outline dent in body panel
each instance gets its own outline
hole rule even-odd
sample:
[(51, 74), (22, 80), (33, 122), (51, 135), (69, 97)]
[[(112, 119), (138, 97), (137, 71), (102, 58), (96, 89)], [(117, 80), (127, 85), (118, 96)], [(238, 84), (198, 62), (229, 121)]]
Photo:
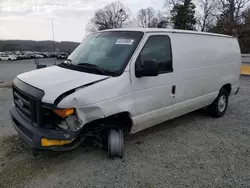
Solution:
[(134, 107), (135, 104), (133, 98), (132, 99), (132, 94), (128, 94), (121, 96), (107, 100), (101, 102), (96, 104), (99, 108), (101, 108), (104, 115), (106, 117), (123, 112), (128, 112), (132, 115), (130, 116), (134, 116), (135, 112)]
[(85, 107), (77, 109), (76, 108), (76, 113), (81, 122), (81, 124), (85, 125), (87, 123), (97, 119), (104, 118), (105, 116), (102, 111), (100, 107), (96, 106), (91, 106), (89, 107)]
[(121, 97), (127, 94), (131, 93), (131, 85), (130, 81), (129, 74), (128, 72), (124, 72), (121, 76), (117, 77), (112, 77), (103, 81), (99, 82), (87, 87), (81, 88), (70, 95), (64, 98), (58, 105), (58, 107), (63, 108), (71, 108), (69, 107), (81, 108), (87, 106), (89, 106), (95, 104), (100, 103), (103, 101), (110, 100)]
[(70, 95), (64, 98), (58, 105), (59, 108), (75, 108), (79, 117), (84, 124), (88, 123), (94, 120), (107, 117), (121, 112), (128, 112), (133, 115), (133, 111), (134, 101), (131, 92), (131, 85), (129, 76), (129, 72), (124, 72), (121, 76), (117, 77), (113, 77), (87, 87), (81, 88), (76, 91)]
[(92, 85), (105, 80), (111, 77), (107, 77), (99, 80), (97, 80), (93, 82), (91, 82), (87, 84), (79, 86), (63, 93), (59, 96), (58, 96), (54, 102), (55, 105), (56, 103), (56, 105), (66, 97), (71, 94), (75, 92), (80, 89), (83, 89), (84, 88)]
[(90, 122), (95, 120), (104, 118), (116, 114), (123, 112), (129, 112), (133, 117), (134, 112), (133, 108), (134, 104), (133, 100), (130, 94), (126, 95), (120, 96), (119, 97), (113, 98), (109, 100), (102, 101), (102, 102), (87, 106), (79, 108), (76, 109), (76, 114), (77, 112), (78, 117), (83, 125)]

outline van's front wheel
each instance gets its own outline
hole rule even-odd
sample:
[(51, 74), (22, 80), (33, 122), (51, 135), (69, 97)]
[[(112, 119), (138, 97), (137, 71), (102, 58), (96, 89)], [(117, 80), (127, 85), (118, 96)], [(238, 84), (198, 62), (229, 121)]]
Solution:
[(225, 113), (227, 109), (228, 103), (229, 94), (228, 93), (225, 89), (222, 88), (219, 93), (219, 94), (215, 100), (209, 107), (212, 117), (213, 116), (218, 118), (223, 116)]
[(109, 158), (113, 158), (117, 157), (121, 158), (123, 157), (124, 147), (124, 142), (123, 133), (122, 129), (114, 130), (116, 129), (112, 129), (109, 131), (108, 138), (108, 154)]

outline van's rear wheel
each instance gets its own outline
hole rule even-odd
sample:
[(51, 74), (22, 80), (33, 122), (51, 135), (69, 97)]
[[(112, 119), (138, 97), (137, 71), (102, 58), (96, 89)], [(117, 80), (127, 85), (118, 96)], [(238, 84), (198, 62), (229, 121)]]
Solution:
[(216, 99), (215, 100), (209, 107), (212, 117), (213, 116), (218, 118), (223, 116), (225, 113), (227, 109), (228, 103), (229, 94), (228, 93), (225, 89), (222, 88), (219, 93)]
[(124, 142), (123, 133), (122, 129), (114, 130), (116, 129), (112, 129), (109, 131), (108, 138), (108, 154), (109, 158), (113, 158), (117, 157), (121, 158), (123, 157), (124, 147)]

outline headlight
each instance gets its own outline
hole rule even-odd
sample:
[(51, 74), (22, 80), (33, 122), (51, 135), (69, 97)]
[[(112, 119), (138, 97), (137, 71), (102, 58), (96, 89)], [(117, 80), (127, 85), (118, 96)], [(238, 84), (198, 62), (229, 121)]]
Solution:
[(53, 111), (58, 115), (63, 118), (65, 118), (73, 114), (74, 113), (74, 109), (73, 108), (70, 108), (66, 109), (54, 109)]
[(74, 112), (76, 111), (72, 108), (67, 108), (69, 109), (55, 109), (53, 110), (54, 112), (55, 113), (62, 118), (62, 120), (57, 126), (64, 130), (71, 131), (75, 131), (79, 130), (83, 126), (79, 120), (78, 119), (77, 115)]

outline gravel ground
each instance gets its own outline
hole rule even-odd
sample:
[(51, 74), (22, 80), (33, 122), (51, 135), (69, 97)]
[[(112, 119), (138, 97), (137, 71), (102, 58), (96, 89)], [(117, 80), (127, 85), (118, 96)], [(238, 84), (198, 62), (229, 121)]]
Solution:
[(105, 151), (99, 149), (81, 146), (74, 151), (63, 153), (46, 153), (33, 157), (18, 139), (10, 125), (8, 117), (8, 110), (12, 103), (11, 90), (6, 88), (0, 90), (0, 131), (2, 135), (0, 135), (0, 187), (50, 188), (57, 187), (63, 188), (70, 187), (104, 187), (111, 188), (124, 187), (128, 188), (135, 187), (147, 188), (160, 187), (164, 188), (169, 187), (242, 187), (250, 187), (250, 128), (249, 124), (250, 120), (250, 77), (241, 77), (241, 89), (238, 95), (231, 98), (228, 110), (224, 117), (217, 119), (210, 117), (205, 110), (199, 110), (167, 122), (126, 138), (125, 145), (125, 156), (123, 160), (109, 160)]
[[(11, 135), (15, 133), (14, 129), (10, 128), (11, 120), (10, 122), (9, 114), (8, 110), (9, 110), (13, 103), (12, 98), (12, 94), (10, 89), (8, 88), (0, 88), (0, 140), (2, 136), (4, 136)], [(0, 147), (1, 149), (1, 144)], [(0, 152), (1, 154), (1, 150)]]

